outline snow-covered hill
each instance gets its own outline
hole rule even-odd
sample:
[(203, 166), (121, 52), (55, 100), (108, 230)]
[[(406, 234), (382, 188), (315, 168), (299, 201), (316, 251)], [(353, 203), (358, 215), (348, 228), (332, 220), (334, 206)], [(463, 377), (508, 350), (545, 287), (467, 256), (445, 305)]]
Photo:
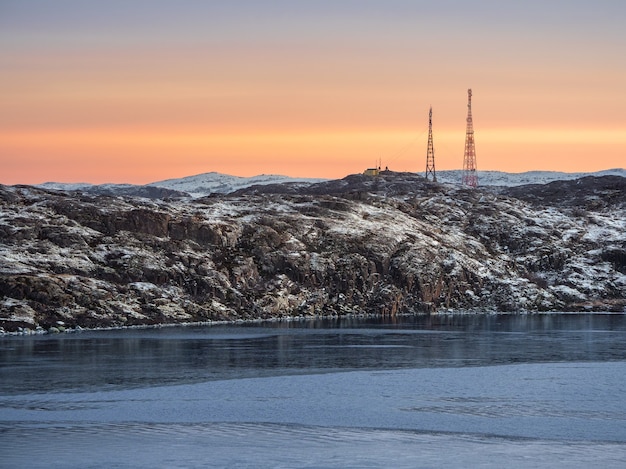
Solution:
[[(618, 168), (596, 172), (582, 173), (572, 173), (549, 171), (531, 171), (519, 173), (510, 173), (498, 171), (478, 171), (478, 182), (480, 186), (496, 186), (509, 187), (532, 184), (544, 184), (555, 181), (564, 180), (572, 180), (590, 176), (617, 176), (626, 177), (626, 169)], [(436, 172), (438, 182), (443, 183), (459, 184), (461, 180), (463, 171), (459, 170), (450, 170)]]
[[(144, 186), (127, 184), (108, 184), (96, 185), (85, 183), (62, 183), (48, 182), (37, 186), (46, 189), (69, 191), (78, 191), (98, 194), (136, 196), (152, 198), (184, 196), (188, 195), (194, 198), (203, 197), (212, 194), (226, 194), (257, 185), (273, 185), (277, 184), (306, 185), (327, 181), (327, 179), (303, 178), (297, 178), (281, 175), (259, 175), (251, 177), (242, 177), (213, 172), (175, 179), (171, 179), (150, 183)], [(572, 180), (588, 176), (601, 176), (612, 175), (626, 177), (626, 169), (611, 169), (592, 173), (570, 173), (546, 171), (533, 171), (521, 173), (509, 173), (497, 171), (478, 171), (479, 186), (492, 186), (511, 187), (530, 184), (544, 184), (555, 181), (566, 180)], [(462, 176), (462, 170), (437, 171), (438, 182), (442, 183), (459, 184)], [(167, 189), (165, 192), (157, 192), (155, 188)]]
[(137, 186), (130, 184), (102, 184), (98, 185), (89, 183), (69, 183), (49, 182), (45, 182), (36, 186), (45, 189), (67, 191), (88, 191), (96, 187), (103, 189), (115, 191), (122, 189), (132, 188)]
[(313, 183), (323, 181), (325, 179), (301, 178), (297, 178), (281, 175), (259, 175), (251, 177), (241, 177), (223, 174), (215, 172), (211, 172), (198, 175), (175, 179), (160, 181), (148, 184), (149, 186), (165, 188), (188, 193), (193, 197), (207, 196), (213, 193), (226, 194), (237, 190), (255, 185), (262, 185), (286, 183)]
[(225, 194), (256, 185), (283, 184), (312, 184), (318, 182), (325, 181), (325, 179), (306, 178), (297, 178), (281, 175), (259, 175), (251, 177), (241, 177), (213, 172), (197, 175), (154, 182), (145, 185), (117, 184), (66, 183), (48, 182), (36, 186), (44, 189), (64, 191), (76, 191), (94, 194), (133, 196), (153, 198), (190, 196), (194, 198), (202, 197), (214, 194)]
[(306, 316), (374, 313), (387, 315), (443, 311), (626, 311), (626, 179), (617, 176), (593, 177), (518, 188), (471, 190), (460, 185), (434, 184), (415, 174), (387, 172), (376, 178), (357, 175), (291, 190), (265, 185), (232, 194), (197, 199), (109, 197), (51, 191), (24, 186), (0, 186), (0, 331), (89, 327)]

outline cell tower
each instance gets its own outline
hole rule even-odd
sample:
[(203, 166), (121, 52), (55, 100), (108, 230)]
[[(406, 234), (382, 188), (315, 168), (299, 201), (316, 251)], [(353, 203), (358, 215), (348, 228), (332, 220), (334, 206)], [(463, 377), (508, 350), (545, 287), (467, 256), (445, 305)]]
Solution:
[(468, 88), (468, 107), (467, 124), (465, 146), (463, 168), (462, 184), (474, 188), (478, 187), (478, 179), (476, 169), (476, 161), (474, 137), (473, 123), (472, 119), (471, 106), (472, 90)]
[(427, 148), (426, 169), (425, 177), (427, 181), (431, 174), (433, 182), (437, 182), (436, 174), (435, 169), (434, 150), (433, 146), (432, 125), (432, 105), (429, 112), (429, 125), (428, 144)]

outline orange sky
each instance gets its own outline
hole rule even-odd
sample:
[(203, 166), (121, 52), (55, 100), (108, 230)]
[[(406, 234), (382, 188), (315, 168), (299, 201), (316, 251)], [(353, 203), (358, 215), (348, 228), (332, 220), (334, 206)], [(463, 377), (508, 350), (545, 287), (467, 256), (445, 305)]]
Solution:
[(591, 171), (626, 166), (626, 63), (622, 57), (626, 44), (626, 34), (619, 18), (625, 18), (626, 6), (617, 1), (583, 2), (529, 2), (519, 7), (478, 0), (470, 10), (463, 2), (446, 1), (435, 7), (408, 1), (315, 2), (308, 6), (279, 1), (261, 10), (255, 2), (237, 0), (226, 6), (156, 0), (149, 11), (117, 1), (98, 3), (67, 0), (59, 2), (3, 2), (0, 6), (0, 183), (83, 182), (120, 182), (143, 183), (213, 171), (244, 176), (268, 173), (305, 177), (342, 177), (373, 165), (379, 159), (395, 171), (424, 171), (429, 108), (432, 104), (436, 169), (460, 169), (463, 159), (467, 88), (473, 88), (473, 111), (478, 169), (517, 172), (532, 170)]

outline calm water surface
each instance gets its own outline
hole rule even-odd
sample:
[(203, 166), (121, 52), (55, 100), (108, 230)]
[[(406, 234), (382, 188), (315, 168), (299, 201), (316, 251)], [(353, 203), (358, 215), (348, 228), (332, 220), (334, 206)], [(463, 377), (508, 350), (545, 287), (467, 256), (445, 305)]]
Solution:
[(469, 466), (580, 467), (601, 463), (603, 467), (626, 467), (626, 316), (621, 314), (562, 315), (527, 315), (438, 316), (394, 319), (348, 319), (200, 327), (85, 332), (73, 334), (0, 338), (0, 467), (465, 467)]

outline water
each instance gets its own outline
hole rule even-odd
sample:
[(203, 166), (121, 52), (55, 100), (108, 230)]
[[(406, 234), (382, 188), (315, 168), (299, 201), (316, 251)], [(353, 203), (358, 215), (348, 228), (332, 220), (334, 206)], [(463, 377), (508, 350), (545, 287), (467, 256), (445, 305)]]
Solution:
[(529, 315), (441, 316), (387, 320), (345, 320), (90, 332), (50, 336), (0, 338), (0, 467), (397, 467), (590, 467), (626, 467), (626, 315), (569, 315)]

